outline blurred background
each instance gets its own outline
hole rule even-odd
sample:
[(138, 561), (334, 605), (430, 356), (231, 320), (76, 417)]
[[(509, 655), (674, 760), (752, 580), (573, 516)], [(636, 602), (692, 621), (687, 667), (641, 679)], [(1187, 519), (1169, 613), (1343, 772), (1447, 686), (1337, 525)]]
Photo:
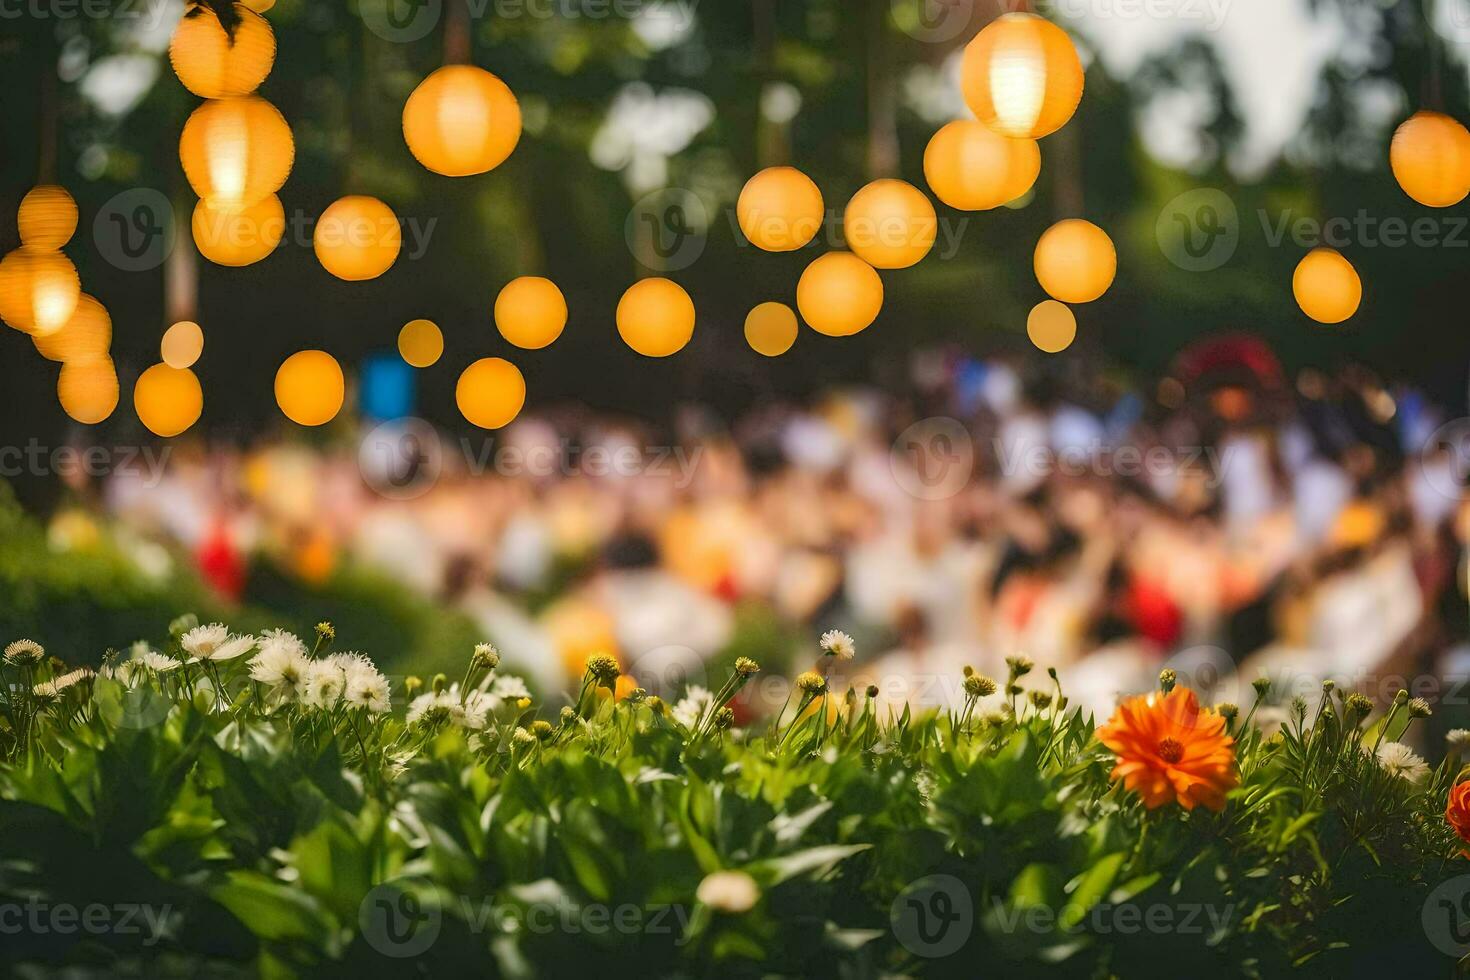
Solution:
[[(651, 691), (673, 676), (701, 680), (741, 653), (777, 668), (811, 659), (815, 632), (840, 626), (859, 640), (851, 682), (879, 679), (891, 703), (944, 704), (963, 664), (998, 674), (1013, 653), (1061, 668), (1069, 693), (1101, 711), (1172, 663), (1220, 700), (1250, 701), (1235, 681), (1266, 670), (1307, 682), (1333, 673), (1381, 698), (1416, 678), (1447, 701), (1469, 665), (1463, 508), (1470, 207), (1422, 208), (1388, 173), (1393, 129), (1421, 107), (1470, 117), (1470, 3), (1465, 0), (1063, 0), (1034, 7), (1069, 30), (1086, 66), (1086, 92), (1073, 122), (1043, 142), (1041, 180), (1012, 205), (974, 214), (939, 206), (940, 242), (919, 266), (884, 274), (885, 307), (871, 328), (841, 339), (803, 329), (789, 353), (769, 359), (746, 346), (742, 323), (756, 302), (792, 302), (797, 278), (822, 245), (777, 255), (750, 247), (734, 222), (735, 197), (757, 169), (791, 163), (815, 179), (832, 215), (868, 180), (898, 176), (924, 189), (923, 149), (938, 126), (969, 115), (956, 83), (963, 46), (1010, 5), (979, 0), (423, 0), (279, 0), (267, 10), (279, 51), (261, 91), (290, 121), (297, 157), (281, 194), (289, 229), (270, 257), (244, 268), (217, 267), (194, 252), (177, 136), (198, 102), (171, 73), (166, 48), (184, 5), (150, 0), (25, 0), (0, 12), (0, 249), (16, 247), (19, 198), (36, 183), (62, 183), (77, 200), (82, 221), (66, 252), (110, 315), (122, 403), (105, 423), (78, 426), (57, 405), (55, 369), (20, 331), (0, 331), (0, 446), (9, 447), (0, 517), (0, 635), (29, 635), (77, 660), (151, 636), (185, 610), (249, 629), (333, 620), (342, 636), (400, 672), (451, 669), (487, 635), (542, 689), (558, 689), (591, 651), (609, 649)], [(455, 179), (429, 173), (408, 153), (399, 124), (405, 99), (450, 54), (495, 72), (519, 97), (525, 130), (511, 159), (486, 175)], [(1081, 216), (1108, 230), (1118, 250), (1117, 280), (1101, 299), (1077, 308), (1076, 342), (1048, 355), (1027, 340), (1027, 312), (1044, 297), (1031, 268), (1033, 243), (1057, 219)], [(404, 223), (404, 252), (381, 278), (351, 284), (328, 275), (311, 252), (309, 227), (329, 202), (347, 193), (381, 197)], [(203, 417), (182, 437), (158, 440), (139, 423), (128, 394), (171, 322), (202, 325)], [(693, 341), (673, 358), (645, 359), (620, 342), (612, 313), (627, 286), (650, 273), (677, 279), (699, 310)], [(295, 427), (276, 408), (271, 378), (289, 353), (316, 346), (336, 355), (348, 377), (347, 408), (320, 430)], [(500, 287), (521, 274), (551, 277), (565, 293), (571, 317), (559, 341), (538, 352), (512, 349), (490, 319)], [(472, 359), (505, 355), (525, 372), (528, 401), (514, 424), (492, 435), (467, 424), (454, 406), (454, 379)], [(1348, 254), (1365, 287), (1357, 315), (1334, 327), (1310, 321), (1292, 299), (1292, 269), (1318, 243)], [(398, 328), (421, 316), (444, 328), (444, 357), (416, 372), (396, 358)], [(1201, 261), (1192, 235), (1226, 243)]]

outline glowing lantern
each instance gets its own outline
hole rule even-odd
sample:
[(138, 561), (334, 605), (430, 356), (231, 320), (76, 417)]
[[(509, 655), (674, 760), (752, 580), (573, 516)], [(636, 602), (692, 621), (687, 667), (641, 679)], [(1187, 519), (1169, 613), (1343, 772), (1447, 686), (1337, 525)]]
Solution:
[(615, 317), (619, 334), (627, 345), (638, 353), (651, 357), (665, 357), (682, 349), (692, 337), (696, 314), (692, 300), (684, 289), (671, 281), (663, 278), (647, 278), (631, 286), (620, 299)]
[(443, 337), (440, 328), (428, 319), (415, 319), (404, 325), (398, 336), (398, 349), (403, 360), (408, 364), (417, 368), (425, 368), (437, 362), (442, 355), (443, 349)]
[(58, 379), (58, 398), (64, 411), (75, 421), (85, 424), (97, 424), (111, 415), (119, 399), (119, 385), (114, 365), (110, 357), (99, 357), (67, 362), (62, 366)]
[(318, 259), (326, 270), (339, 278), (350, 281), (359, 281), (375, 278), (387, 270), (397, 258), (401, 247), (401, 230), (395, 213), (380, 200), (367, 196), (346, 196), (337, 200), (324, 211), (314, 230), (313, 246)]
[(174, 71), (186, 88), (202, 98), (216, 99), (247, 95), (257, 89), (272, 69), (276, 48), (275, 39), (269, 23), (258, 13), (241, 3), (234, 3), (233, 10), (239, 19), (231, 35), (221, 24), (215, 12), (202, 2), (191, 5), (179, 23), (170, 41), (169, 55)]
[(469, 422), (483, 429), (498, 429), (512, 421), (520, 412), (525, 402), (526, 388), (522, 374), (512, 363), (500, 358), (483, 358), (469, 365), (461, 375), (456, 386), (456, 401), (460, 411)]
[(560, 336), (568, 319), (568, 308), (562, 292), (551, 280), (540, 277), (520, 277), (508, 283), (497, 296), (493, 316), (500, 333), (512, 344), (525, 349), (538, 349), (546, 347)]
[(744, 333), (749, 346), (760, 354), (770, 357), (779, 356), (791, 348), (797, 336), (798, 325), (795, 313), (787, 305), (777, 302), (767, 302), (756, 305), (748, 314), (744, 324)]
[(22, 244), (39, 251), (59, 249), (69, 241), (74, 233), (78, 222), (78, 210), (74, 200), (64, 188), (54, 185), (41, 185), (32, 189), (23, 197), (18, 210), (18, 228)]
[(1432, 207), (1447, 207), (1458, 203), (1470, 193), (1470, 131), (1453, 118), (1439, 113), (1423, 111), (1415, 114), (1398, 127), (1391, 142), (1390, 163), (1394, 176), (1405, 193), (1418, 203)]
[(294, 141), (288, 124), (273, 104), (254, 96), (205, 101), (188, 117), (180, 138), (180, 159), (188, 181), (196, 194), (217, 209), (239, 209), (251, 206), (278, 190), (286, 181), (294, 160)]
[(883, 304), (883, 284), (877, 272), (866, 262), (849, 252), (830, 252), (816, 259), (804, 271), (797, 286), (797, 305), (803, 319), (815, 330), (829, 336), (846, 336), (858, 333), (874, 322)]
[(45, 335), (33, 334), (33, 343), (40, 354), (53, 361), (68, 362), (99, 359), (108, 356), (112, 337), (112, 326), (109, 314), (99, 301), (87, 294), (80, 294), (73, 314), (61, 329)]
[(270, 194), (257, 203), (241, 209), (215, 208), (203, 199), (196, 204), (191, 223), (194, 241), (201, 255), (218, 265), (236, 267), (252, 264), (268, 256), (280, 242), (285, 230), (285, 216), (283, 206), (278, 196)]
[(820, 229), (824, 219), (824, 205), (820, 190), (808, 176), (795, 168), (782, 166), (764, 169), (750, 178), (743, 188), (737, 201), (737, 218), (742, 232), (749, 241), (764, 250), (778, 252), (795, 250), (809, 243)]
[(1039, 283), (1049, 295), (1065, 303), (1086, 303), (1097, 299), (1109, 288), (1116, 274), (1117, 261), (1115, 248), (1109, 236), (1100, 227), (1081, 219), (1068, 219), (1056, 223), (1041, 236), (1034, 253), (1034, 269)]
[(1040, 172), (1041, 158), (1038, 144), (1032, 139), (1015, 139), (998, 134), (982, 123), (972, 120), (960, 120), (949, 123), (937, 131), (926, 148), (923, 163), (926, 180), (937, 197), (950, 207), (968, 211), (992, 209), (1020, 198), (1032, 188)]
[(36, 335), (52, 334), (65, 325), (75, 311), (80, 294), (80, 281), (74, 265), (62, 252), (53, 250), (38, 250), (24, 246), (7, 254), (0, 264), (0, 316), (17, 329)]
[(334, 419), (342, 407), (345, 391), (344, 376), (339, 364), (330, 354), (320, 350), (305, 350), (293, 354), (284, 361), (276, 373), (274, 387), (276, 400), (283, 413), (292, 421), (304, 426), (315, 426), (324, 424)]
[(405, 140), (413, 156), (429, 170), (448, 176), (462, 176), (487, 172), (505, 160), (517, 145), (522, 127), (521, 113), (515, 95), (496, 75), (475, 66), (458, 64), (444, 66), (428, 76), (416, 87), (403, 108), (402, 125)]
[(201, 356), (204, 340), (201, 328), (195, 321), (178, 321), (167, 329), (161, 341), (160, 351), (163, 362), (170, 367), (178, 369), (186, 369), (192, 367)]
[(1027, 317), (1027, 336), (1038, 349), (1048, 353), (1056, 353), (1068, 348), (1076, 337), (1076, 318), (1068, 306), (1054, 300), (1045, 300), (1035, 306)]
[(1084, 72), (1074, 44), (1063, 29), (1044, 19), (1028, 13), (1010, 13), (997, 18), (968, 44), (962, 62), (961, 86), (964, 98), (979, 120), (1000, 134), (1015, 138), (1040, 138), (1058, 130), (1071, 118), (1083, 94)]
[(202, 387), (191, 369), (170, 367), (166, 364), (155, 364), (143, 372), (136, 382), (133, 396), (135, 410), (139, 419), (150, 431), (159, 436), (169, 438), (184, 432), (198, 420), (202, 411), (203, 401)]
[(1351, 263), (1337, 251), (1320, 246), (1308, 253), (1297, 266), (1293, 276), (1293, 292), (1299, 307), (1312, 319), (1325, 324), (1335, 324), (1345, 321), (1357, 311), (1362, 298), (1362, 286), (1360, 278)]
[(905, 268), (920, 261), (931, 249), (937, 234), (937, 217), (932, 204), (924, 194), (912, 185), (897, 179), (880, 179), (867, 184), (852, 197), (844, 213), (844, 236), (848, 246), (857, 256), (876, 268), (889, 269)]

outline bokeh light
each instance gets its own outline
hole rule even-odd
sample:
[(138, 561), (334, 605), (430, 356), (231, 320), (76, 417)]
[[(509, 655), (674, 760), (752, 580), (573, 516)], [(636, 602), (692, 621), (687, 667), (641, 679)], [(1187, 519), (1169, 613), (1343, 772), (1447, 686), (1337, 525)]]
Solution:
[(58, 398), (63, 409), (69, 417), (82, 424), (97, 424), (107, 419), (115, 409), (119, 399), (119, 385), (114, 365), (110, 357), (104, 356), (64, 362), (59, 374), (57, 386)]
[(517, 367), (504, 359), (492, 357), (478, 360), (467, 367), (458, 380), (456, 387), (456, 402), (465, 419), (478, 427), (486, 429), (498, 429), (512, 421), (522, 409), (526, 396), (526, 388), (523, 376)]
[(240, 19), (231, 36), (221, 24), (216, 14), (202, 2), (188, 6), (169, 43), (169, 57), (175, 73), (187, 89), (202, 98), (215, 99), (246, 95), (258, 88), (272, 69), (276, 47), (274, 35), (269, 23), (255, 11), (241, 3), (234, 4), (234, 10)]
[(77, 304), (72, 316), (62, 328), (49, 334), (35, 334), (32, 339), (37, 351), (48, 360), (64, 362), (93, 360), (107, 356), (111, 348), (112, 330), (110, 315), (100, 301), (87, 294), (80, 294)]
[(163, 361), (167, 366), (178, 369), (192, 368), (202, 354), (204, 339), (201, 327), (194, 321), (185, 320), (174, 323), (165, 332), (160, 344), (160, 354)]
[(276, 401), (282, 412), (292, 421), (304, 426), (318, 426), (331, 421), (341, 409), (345, 393), (344, 373), (334, 357), (322, 350), (305, 350), (293, 354), (284, 361), (276, 373), (274, 386)]
[(790, 251), (803, 247), (820, 231), (824, 217), (823, 197), (818, 187), (807, 175), (793, 167), (779, 166), (765, 169), (757, 173), (746, 182), (737, 200), (737, 219), (742, 232), (751, 243), (764, 250), (776, 252)]
[(883, 285), (878, 273), (866, 262), (849, 252), (826, 253), (809, 264), (799, 279), (797, 290), (797, 305), (803, 320), (815, 330), (829, 336), (849, 336), (869, 327), (881, 310), (883, 301)]
[(294, 159), (294, 139), (282, 114), (270, 103), (254, 95), (205, 102), (190, 115), (180, 136), (179, 155), (187, 179), (197, 196), (222, 209), (246, 208), (280, 189), (290, 173)]
[(630, 287), (621, 298), (616, 310), (616, 323), (619, 334), (628, 346), (639, 353), (651, 357), (664, 357), (677, 352), (690, 341), (695, 324), (696, 312), (692, 299), (683, 288), (669, 280), (655, 277), (642, 280)]
[(1081, 99), (1085, 77), (1075, 45), (1063, 28), (1030, 13), (1008, 13), (993, 21), (966, 46), (961, 67), (961, 87), (965, 100), (978, 119), (998, 133), (1015, 138), (1041, 138), (1061, 128), (1071, 118)]
[(417, 368), (429, 367), (438, 361), (442, 355), (444, 346), (442, 331), (434, 322), (422, 318), (409, 321), (400, 330), (397, 342), (400, 355), (407, 364)]
[(1065, 303), (1086, 303), (1095, 300), (1105, 293), (1115, 278), (1117, 266), (1116, 250), (1109, 236), (1095, 224), (1081, 219), (1068, 219), (1055, 223), (1041, 237), (1034, 252), (1034, 269), (1039, 283), (1050, 296)]
[(798, 332), (798, 323), (795, 313), (787, 305), (777, 302), (763, 302), (752, 309), (745, 319), (744, 332), (747, 342), (754, 351), (769, 357), (776, 357), (788, 351), (795, 342)]
[(940, 128), (927, 145), (923, 161), (925, 178), (934, 194), (948, 206), (966, 211), (986, 210), (1005, 205), (1022, 197), (1031, 189), (1040, 173), (1041, 156), (1038, 144), (1032, 139), (1015, 139), (1001, 135), (976, 120), (956, 120)]
[(216, 208), (203, 200), (196, 203), (191, 223), (193, 237), (200, 254), (210, 261), (222, 266), (239, 267), (255, 263), (266, 257), (277, 247), (285, 232), (285, 215), (283, 206), (277, 194), (269, 194), (259, 202), (241, 209)]
[(179, 435), (193, 425), (200, 417), (203, 405), (202, 389), (196, 375), (188, 368), (177, 368), (164, 364), (155, 364), (144, 371), (136, 382), (133, 395), (135, 412), (143, 425), (156, 435), (167, 438)]
[(38, 250), (23, 246), (6, 255), (0, 262), (0, 318), (21, 331), (38, 335), (49, 334), (61, 329), (74, 314), (80, 295), (80, 282), (75, 266), (63, 253), (53, 250)]
[(17, 216), (18, 231), (23, 244), (37, 250), (60, 250), (72, 237), (78, 224), (78, 208), (70, 193), (58, 185), (42, 185), (33, 188), (22, 197)]
[(1420, 204), (1438, 208), (1448, 207), (1458, 203), (1470, 194), (1470, 131), (1455, 119), (1437, 112), (1422, 111), (1415, 114), (1399, 126), (1392, 139), (1390, 149), (1390, 165), (1396, 180), (1407, 195)]
[(318, 260), (329, 273), (348, 281), (360, 281), (375, 278), (392, 266), (401, 249), (401, 230), (396, 215), (386, 204), (372, 196), (350, 195), (338, 199), (324, 211), (314, 230), (313, 245)]
[(1068, 306), (1055, 300), (1044, 300), (1036, 305), (1030, 312), (1027, 319), (1027, 335), (1031, 342), (1039, 349), (1047, 353), (1057, 353), (1069, 347), (1076, 337), (1077, 326), (1075, 316)]
[(453, 64), (439, 68), (424, 79), (409, 96), (402, 113), (402, 125), (405, 141), (414, 157), (429, 170), (448, 176), (463, 176), (488, 172), (506, 159), (517, 145), (523, 124), (517, 98), (499, 77), (473, 65)]
[(849, 248), (860, 258), (877, 269), (898, 269), (914, 265), (930, 251), (937, 237), (937, 218), (933, 205), (922, 191), (905, 181), (893, 179), (880, 179), (867, 184), (850, 199), (844, 214), (844, 237)]
[(524, 276), (511, 280), (498, 294), (494, 307), (493, 315), (497, 328), (508, 342), (525, 349), (539, 349), (548, 346), (560, 336), (568, 320), (568, 308), (562, 292), (551, 280), (541, 277)]
[(1335, 324), (1345, 321), (1357, 311), (1362, 299), (1362, 284), (1357, 272), (1350, 262), (1338, 252), (1330, 248), (1322, 247), (1312, 250), (1300, 261), (1293, 274), (1293, 293), (1300, 308), (1312, 319), (1325, 324)]

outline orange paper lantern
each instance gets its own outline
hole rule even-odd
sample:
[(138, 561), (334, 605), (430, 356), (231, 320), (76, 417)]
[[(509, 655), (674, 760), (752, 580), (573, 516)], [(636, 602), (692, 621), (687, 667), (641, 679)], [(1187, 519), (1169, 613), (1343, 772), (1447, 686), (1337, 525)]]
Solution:
[(474, 65), (446, 65), (430, 74), (416, 87), (403, 108), (402, 125), (405, 140), (413, 156), (429, 170), (448, 176), (462, 176), (488, 172), (506, 159), (517, 145), (522, 129), (521, 111), (515, 96), (499, 77)]
[(273, 32), (266, 19), (240, 2), (232, 7), (239, 20), (232, 35), (224, 29), (214, 11), (202, 3), (191, 4), (176, 28), (169, 45), (169, 57), (176, 74), (188, 90), (203, 98), (216, 99), (247, 95), (260, 86), (272, 68), (276, 47)]
[(62, 252), (54, 250), (36, 250), (26, 245), (6, 255), (0, 262), (0, 317), (18, 330), (36, 335), (50, 334), (60, 330), (72, 317), (80, 296), (80, 281), (74, 265)]
[(767, 251), (780, 252), (798, 249), (810, 242), (820, 229), (824, 218), (824, 205), (820, 190), (807, 175), (792, 167), (781, 166), (764, 169), (753, 176), (745, 184), (737, 201), (737, 218), (742, 232), (751, 243)]
[(1098, 226), (1082, 219), (1068, 219), (1056, 223), (1041, 236), (1034, 253), (1034, 268), (1038, 281), (1047, 293), (1064, 303), (1086, 303), (1097, 299), (1109, 288), (1116, 274), (1117, 261), (1115, 248), (1109, 236)]
[(80, 294), (73, 314), (62, 328), (49, 334), (33, 334), (33, 342), (38, 352), (49, 360), (67, 362), (98, 359), (108, 356), (112, 335), (112, 326), (109, 314), (103, 305), (91, 295)]
[(18, 210), (17, 221), (20, 238), (23, 244), (39, 251), (60, 249), (72, 238), (78, 222), (78, 208), (71, 195), (62, 187), (55, 185), (41, 185), (32, 189), (23, 197)]
[(798, 332), (798, 325), (795, 313), (786, 304), (775, 302), (766, 302), (757, 305), (748, 313), (744, 325), (744, 333), (748, 344), (755, 351), (768, 357), (775, 357), (785, 353), (795, 342)]
[(276, 374), (274, 386), (276, 400), (283, 413), (295, 423), (305, 426), (318, 426), (331, 421), (341, 409), (345, 393), (344, 374), (335, 358), (322, 350), (304, 350), (291, 355), (281, 365)]
[(254, 263), (266, 257), (276, 248), (284, 234), (285, 220), (284, 208), (278, 196), (271, 193), (257, 203), (241, 209), (215, 208), (203, 199), (195, 204), (191, 224), (193, 237), (200, 254), (210, 261), (222, 266), (239, 267)]
[(1346, 258), (1332, 248), (1320, 247), (1309, 252), (1296, 267), (1293, 277), (1293, 293), (1300, 308), (1312, 319), (1325, 324), (1335, 324), (1345, 321), (1357, 311), (1362, 299), (1362, 284), (1356, 270)]
[(119, 386), (114, 364), (109, 356), (65, 362), (62, 366), (57, 383), (58, 398), (63, 409), (73, 420), (83, 424), (97, 424), (108, 418), (115, 409), (119, 399)]
[(962, 61), (961, 86), (965, 100), (978, 119), (1003, 136), (1038, 139), (1058, 130), (1072, 117), (1083, 93), (1084, 73), (1074, 44), (1063, 28), (1030, 13), (1008, 13), (993, 21), (967, 45)]
[(1034, 307), (1027, 318), (1027, 336), (1037, 348), (1047, 353), (1058, 353), (1071, 345), (1076, 336), (1077, 326), (1075, 316), (1068, 306), (1054, 300), (1045, 300)]
[(526, 388), (523, 376), (516, 366), (501, 358), (483, 358), (469, 365), (461, 375), (456, 385), (456, 402), (463, 416), (474, 425), (486, 429), (498, 429), (510, 423), (520, 412), (525, 402)]
[(167, 438), (181, 434), (194, 424), (201, 415), (203, 404), (202, 387), (191, 369), (170, 367), (166, 364), (154, 364), (140, 375), (134, 388), (134, 407), (140, 421), (154, 434)]
[(180, 369), (190, 368), (197, 362), (202, 353), (204, 339), (200, 326), (192, 321), (179, 321), (168, 328), (161, 340), (160, 349), (162, 360), (170, 367)]
[(916, 264), (931, 250), (937, 235), (937, 218), (933, 205), (922, 191), (902, 180), (880, 179), (867, 184), (851, 198), (844, 215), (844, 237), (849, 248), (860, 258), (876, 268), (885, 269), (905, 268)]
[(866, 262), (849, 252), (830, 252), (816, 259), (804, 271), (797, 286), (797, 305), (803, 319), (815, 330), (829, 336), (847, 336), (860, 332), (875, 320), (883, 304), (883, 285), (878, 273)]
[(181, 133), (179, 153), (184, 172), (196, 195), (217, 209), (245, 209), (280, 189), (289, 174), (294, 160), (294, 140), (285, 119), (272, 104), (254, 95), (205, 102), (190, 115)]
[(350, 281), (360, 281), (375, 278), (392, 266), (401, 249), (401, 230), (396, 215), (385, 203), (373, 197), (353, 195), (340, 198), (324, 211), (314, 230), (313, 245), (317, 258), (326, 270), (339, 278)]
[(411, 366), (418, 368), (429, 367), (438, 361), (443, 351), (443, 335), (439, 327), (428, 319), (414, 319), (403, 326), (398, 336), (398, 349), (403, 360)]
[(525, 349), (538, 349), (546, 347), (560, 336), (568, 320), (568, 308), (561, 290), (550, 279), (526, 276), (512, 280), (498, 294), (494, 307), (493, 316), (498, 329), (508, 342)]
[(647, 278), (631, 286), (624, 294), (617, 307), (615, 317), (619, 334), (627, 345), (639, 353), (651, 357), (665, 357), (682, 349), (692, 337), (696, 316), (694, 304), (686, 291), (668, 279)]
[(1407, 195), (1420, 204), (1440, 208), (1452, 206), (1470, 195), (1470, 131), (1455, 119), (1440, 113), (1424, 111), (1417, 113), (1400, 125), (1394, 134), (1390, 149), (1390, 164), (1396, 180)]
[(947, 124), (935, 133), (925, 150), (923, 165), (927, 182), (937, 197), (946, 204), (959, 210), (987, 210), (1007, 204), (1023, 196), (1032, 188), (1040, 172), (1041, 156), (1038, 144), (1032, 139), (1016, 139), (1000, 135), (981, 122), (973, 120), (959, 120)]

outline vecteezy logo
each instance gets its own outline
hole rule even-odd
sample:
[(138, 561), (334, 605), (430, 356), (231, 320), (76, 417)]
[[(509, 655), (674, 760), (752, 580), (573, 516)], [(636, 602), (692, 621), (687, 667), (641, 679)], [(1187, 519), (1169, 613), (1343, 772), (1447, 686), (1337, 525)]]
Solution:
[(904, 491), (919, 499), (938, 500), (952, 497), (967, 485), (974, 467), (974, 447), (968, 431), (955, 418), (935, 417), (917, 422), (905, 429), (894, 442), (889, 460), (894, 479)]
[(378, 494), (389, 499), (405, 500), (424, 495), (435, 485), (442, 469), (442, 448), (438, 434), (431, 425), (421, 419), (410, 417), (383, 423), (369, 432), (361, 442), (358, 455), (359, 470), (365, 483)]
[(438, 24), (442, 14), (443, 0), (359, 0), (359, 14), (370, 31), (388, 41), (398, 43), (410, 43), (425, 38)]
[(693, 265), (704, 252), (710, 222), (708, 210), (696, 194), (681, 188), (666, 188), (646, 195), (635, 202), (625, 222), (625, 239), (632, 255), (639, 263), (652, 270), (663, 272), (679, 271)]
[(962, 948), (969, 939), (974, 923), (973, 903), (969, 890), (958, 878), (943, 874), (924, 877), (912, 883), (899, 894), (890, 907), (890, 922), (894, 935), (904, 947), (916, 956), (933, 959), (948, 956)]
[(1435, 947), (1448, 956), (1461, 957), (1470, 952), (1470, 875), (1461, 875), (1441, 883), (1427, 896), (1421, 911), (1421, 923), (1426, 936)]
[(1216, 188), (1199, 188), (1176, 196), (1163, 207), (1156, 224), (1156, 238), (1164, 256), (1181, 269), (1193, 272), (1208, 271), (1220, 268), (1232, 257), (1238, 247), (1240, 231), (1238, 212), (1232, 198)]
[(403, 879), (378, 885), (367, 893), (359, 907), (359, 925), (362, 936), (372, 948), (383, 955), (396, 958), (406, 958), (422, 955), (438, 937), (442, 923), (442, 914), (437, 902), (427, 903), (420, 897), (423, 892), (433, 893), (433, 886), (423, 879)]
[(159, 191), (149, 188), (133, 188), (113, 196), (98, 210), (93, 223), (93, 236), (97, 249), (108, 262), (121, 270), (131, 272), (151, 270), (161, 265), (172, 251), (174, 240), (174, 213), (167, 197)]
[(1443, 424), (1426, 441), (1420, 453), (1418, 463), (1425, 482), (1437, 492), (1449, 499), (1458, 500), (1465, 486), (1466, 477), (1470, 474), (1470, 418), (1457, 418)]
[(891, 0), (891, 12), (893, 21), (898, 28), (917, 40), (930, 43), (943, 43), (954, 40), (967, 30), (974, 19), (975, 0)]

